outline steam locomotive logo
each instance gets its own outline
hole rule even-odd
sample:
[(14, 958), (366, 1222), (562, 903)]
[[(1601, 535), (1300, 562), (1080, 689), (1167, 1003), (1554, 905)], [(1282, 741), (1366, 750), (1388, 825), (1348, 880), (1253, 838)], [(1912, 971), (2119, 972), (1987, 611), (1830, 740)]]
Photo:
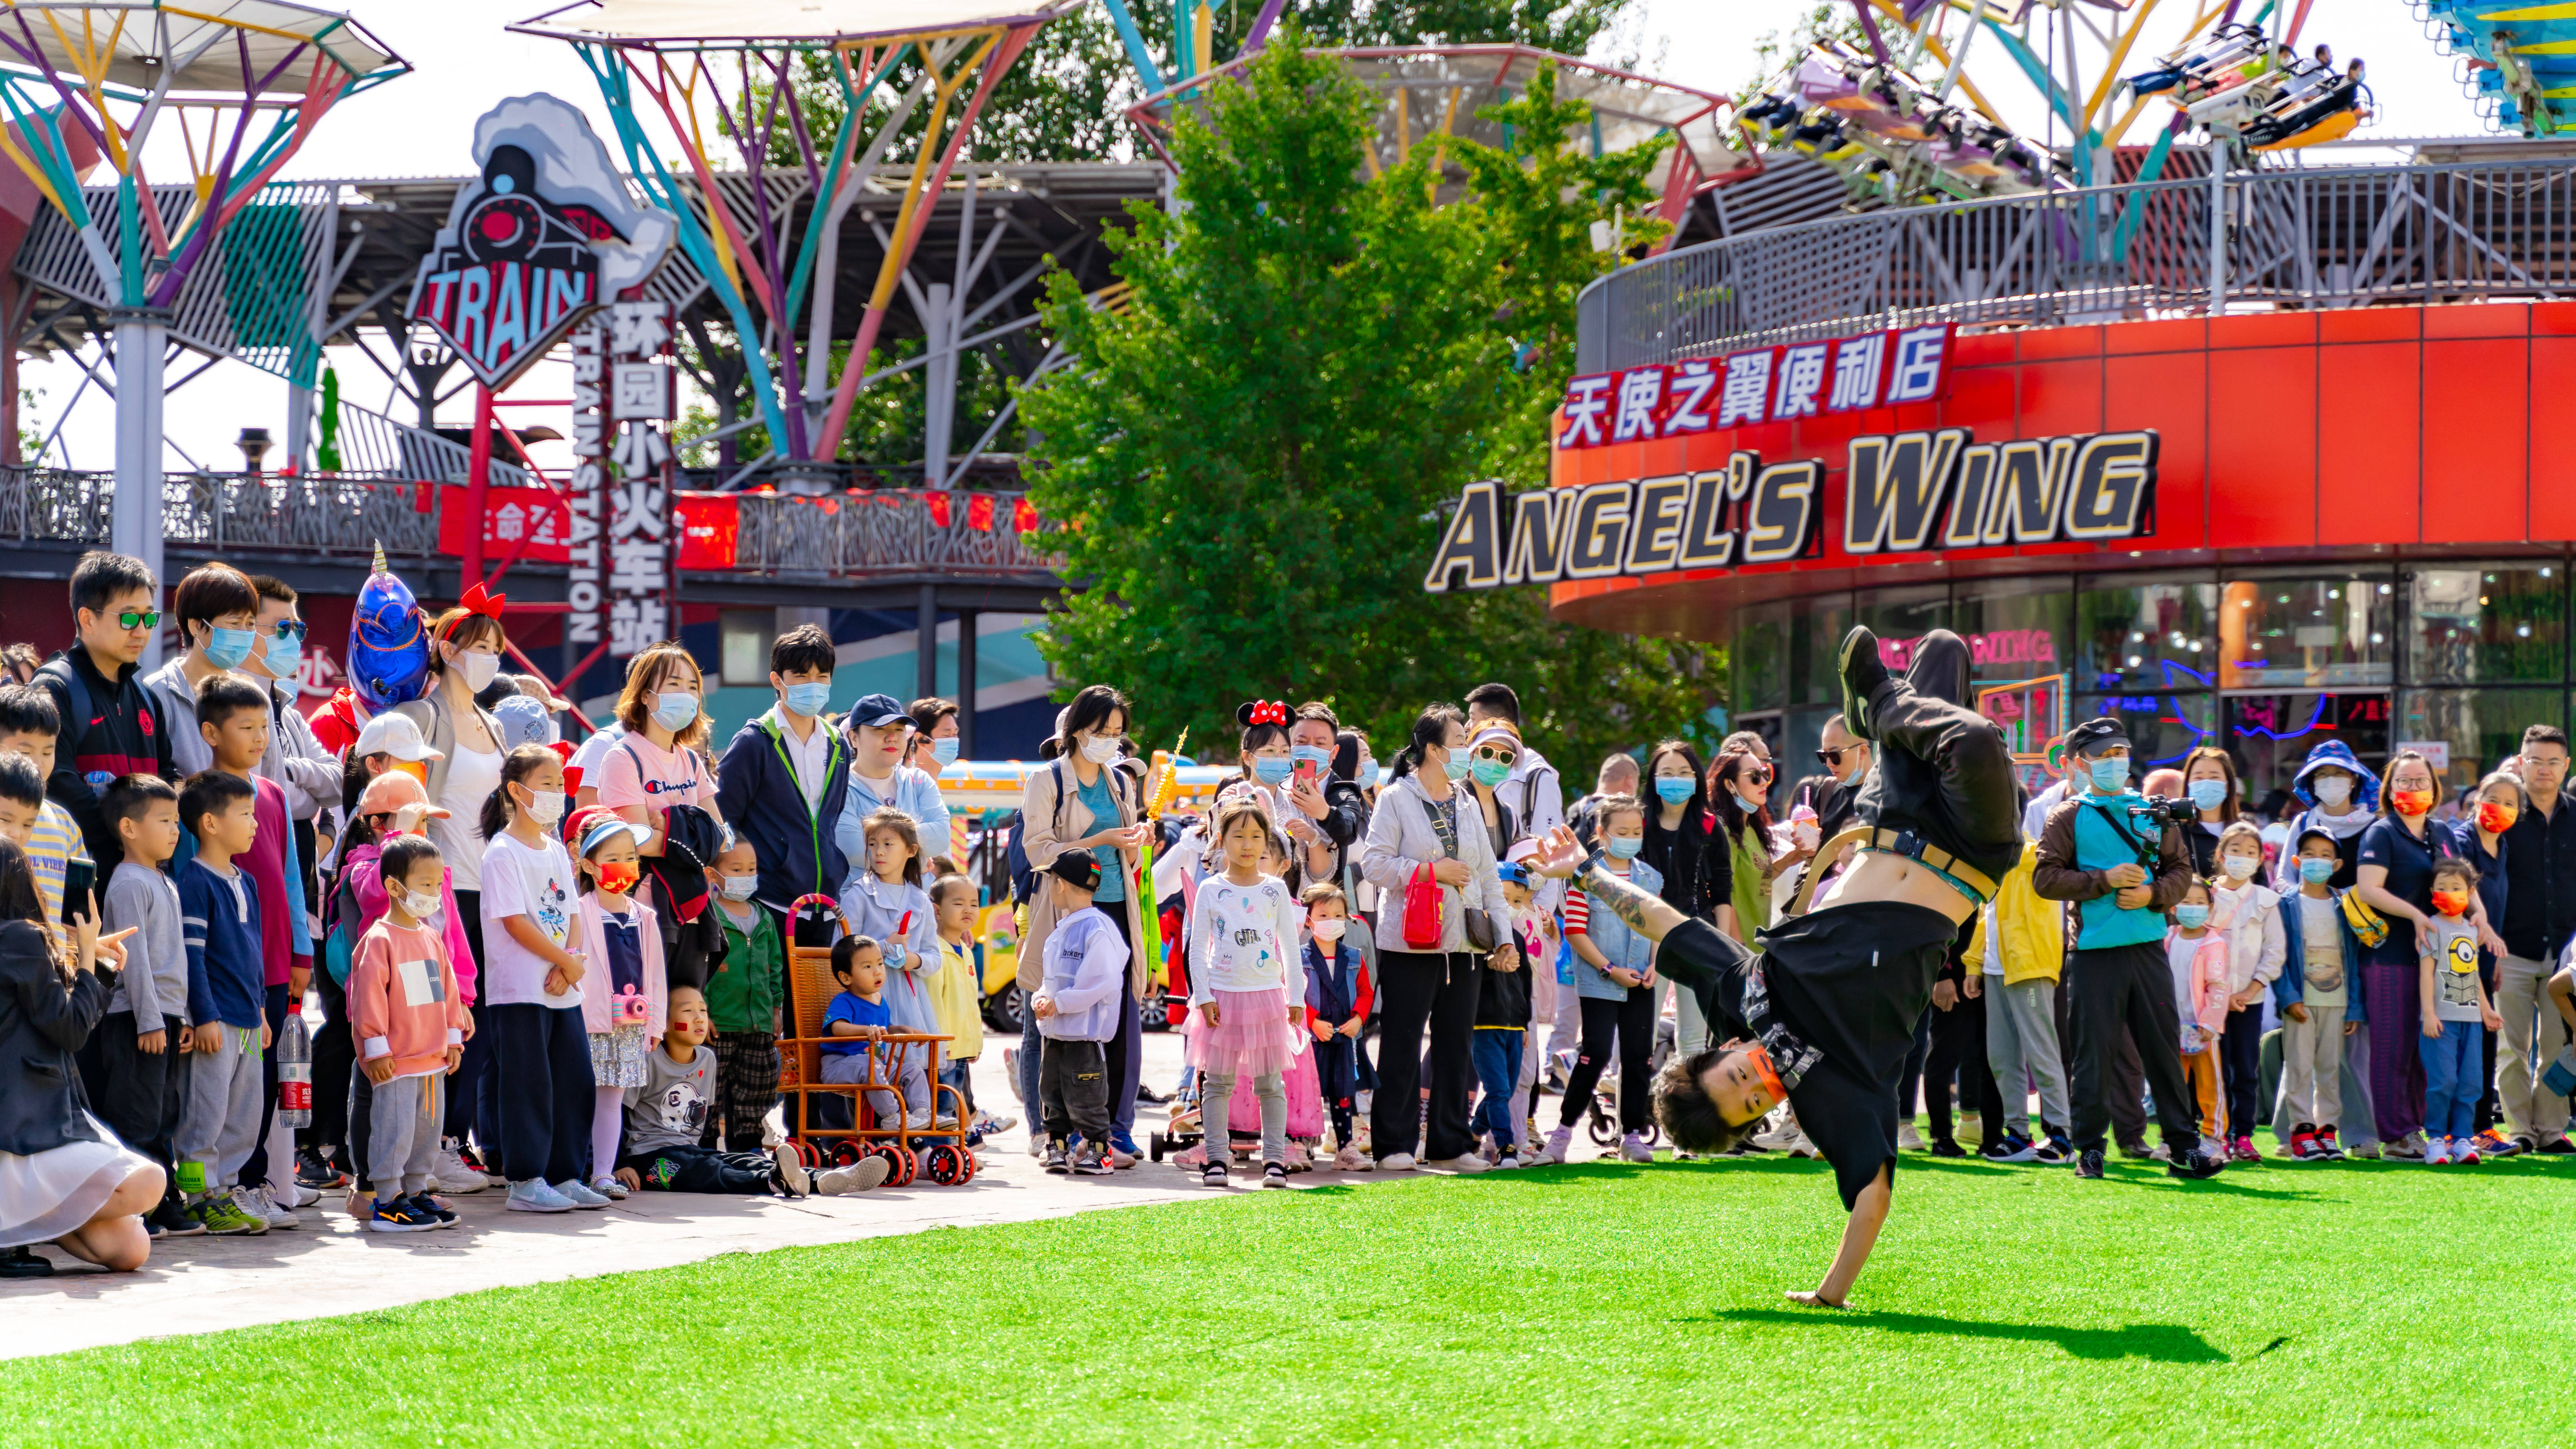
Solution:
[(485, 384), (499, 389), (544, 354), (588, 313), (646, 279), (668, 249), (676, 227), (668, 214), (638, 204), (579, 111), (552, 95), (508, 99), (477, 123), (475, 148), (482, 175), (459, 190), (448, 219), (420, 266), (407, 313), (437, 331)]

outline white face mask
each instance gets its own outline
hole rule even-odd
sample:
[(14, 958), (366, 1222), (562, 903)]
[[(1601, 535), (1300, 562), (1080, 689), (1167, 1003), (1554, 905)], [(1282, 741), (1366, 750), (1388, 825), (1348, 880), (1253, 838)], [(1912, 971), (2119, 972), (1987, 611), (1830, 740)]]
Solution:
[(498, 655), (475, 652), (460, 652), (454, 659), (470, 692), (478, 693), (490, 684), (499, 672), (500, 662)]
[(565, 795), (559, 791), (542, 792), (530, 791), (531, 799), (523, 807), (531, 820), (539, 826), (551, 827), (561, 819), (565, 811)]
[(1328, 946), (1337, 942), (1345, 933), (1347, 922), (1345, 918), (1325, 918), (1312, 921), (1309, 926), (1310, 934), (1318, 941)]
[(1104, 765), (1118, 758), (1121, 752), (1120, 743), (1116, 738), (1096, 736), (1083, 740), (1081, 750), (1086, 760), (1097, 765)]
[(429, 922), (440, 910), (442, 899), (439, 892), (414, 892), (404, 888), (401, 894), (401, 904), (406, 911), (424, 923)]
[(725, 899), (738, 902), (750, 899), (756, 889), (758, 879), (756, 875), (722, 876), (721, 893)]
[(2251, 878), (2259, 864), (2259, 857), (2241, 854), (2232, 854), (2222, 859), (2222, 866), (2227, 876), (2232, 880), (2241, 881)]
[(2319, 802), (2328, 807), (2338, 809), (2348, 803), (2352, 796), (2353, 783), (2349, 778), (2340, 776), (2321, 776), (2313, 782), (2312, 790)]

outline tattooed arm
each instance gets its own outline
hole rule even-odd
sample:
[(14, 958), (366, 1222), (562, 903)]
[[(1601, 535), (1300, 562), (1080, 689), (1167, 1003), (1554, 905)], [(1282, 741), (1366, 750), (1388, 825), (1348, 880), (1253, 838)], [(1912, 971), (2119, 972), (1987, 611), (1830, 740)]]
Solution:
[(1655, 893), (1643, 889), (1601, 866), (1597, 857), (1587, 862), (1583, 848), (1569, 829), (1560, 825), (1541, 840), (1535, 863), (1540, 874), (1552, 877), (1573, 876), (1586, 895), (1590, 911), (1607, 913), (1658, 944), (1687, 918)]

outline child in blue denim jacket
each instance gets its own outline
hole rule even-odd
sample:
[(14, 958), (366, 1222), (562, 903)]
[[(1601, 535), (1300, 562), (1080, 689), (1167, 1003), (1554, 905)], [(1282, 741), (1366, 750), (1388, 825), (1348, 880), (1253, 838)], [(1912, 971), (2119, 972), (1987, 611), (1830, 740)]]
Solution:
[[(1573, 987), (1581, 1002), (1581, 1050), (1565, 1089), (1560, 1124), (1549, 1133), (1538, 1162), (1565, 1162), (1573, 1128), (1589, 1103), (1616, 1039), (1621, 1065), (1619, 1104), (1623, 1133), (1620, 1156), (1630, 1162), (1652, 1162), (1644, 1136), (1651, 1106), (1648, 1093), (1655, 1010), (1654, 942), (1612, 915), (1592, 913), (1585, 893), (1576, 888), (1567, 894), (1564, 934), (1576, 957)], [(1637, 796), (1620, 795), (1603, 798), (1594, 816), (1608, 869), (1644, 891), (1661, 892), (1661, 874), (1636, 857), (1644, 845), (1645, 809)]]
[(2338, 1120), (2370, 1121), (2368, 1100), (2346, 1101), (2360, 1083), (2345, 1068), (2346, 1038), (2358, 1032), (2366, 1017), (2359, 969), (2360, 947), (2344, 917), (2341, 894), (2328, 884), (2340, 863), (2335, 836), (2319, 826), (2302, 831), (2295, 844), (2296, 855), (2282, 873), (2299, 887), (2281, 899), (2280, 917), (2287, 948), (2283, 967), (2272, 986), (2282, 1020), (2280, 1093), (2273, 1120), (2288, 1157), (2299, 1162), (2331, 1161), (2347, 1155), (2338, 1137)]

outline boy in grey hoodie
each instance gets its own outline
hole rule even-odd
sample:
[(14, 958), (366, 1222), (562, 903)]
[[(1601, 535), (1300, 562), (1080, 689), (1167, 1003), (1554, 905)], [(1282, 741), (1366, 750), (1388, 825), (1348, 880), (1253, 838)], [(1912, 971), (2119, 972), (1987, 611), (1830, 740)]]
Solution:
[(177, 790), (158, 777), (136, 774), (118, 779), (105, 793), (101, 807), (123, 845), (123, 858), (108, 879), (103, 895), (101, 931), (135, 930), (127, 942), (127, 967), (119, 972), (97, 1033), (105, 1069), (99, 1113), (122, 1139), (172, 1173), (173, 1137), (181, 1116), (189, 1061), (189, 972), (177, 886), (163, 868), (177, 848), (180, 832)]

